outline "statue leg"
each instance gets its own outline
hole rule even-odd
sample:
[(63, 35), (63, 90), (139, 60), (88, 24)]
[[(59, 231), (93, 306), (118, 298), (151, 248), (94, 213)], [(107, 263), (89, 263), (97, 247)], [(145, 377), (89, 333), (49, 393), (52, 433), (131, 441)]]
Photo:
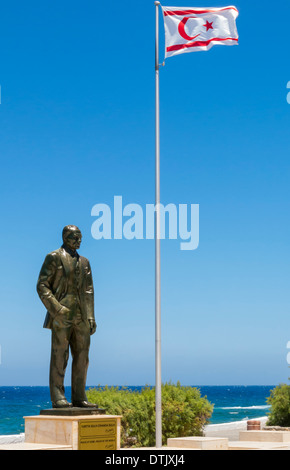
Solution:
[(90, 328), (88, 322), (81, 320), (74, 325), (72, 333), (70, 342), (72, 357), (72, 402), (79, 402), (86, 401), (87, 399), (85, 391), (87, 373), (89, 362), (90, 334)]
[(52, 342), (51, 351), (50, 374), (50, 387), (51, 401), (55, 403), (60, 400), (65, 400), (64, 378), (69, 356), (69, 340), (71, 332), (71, 327), (64, 327), (62, 328), (52, 328)]

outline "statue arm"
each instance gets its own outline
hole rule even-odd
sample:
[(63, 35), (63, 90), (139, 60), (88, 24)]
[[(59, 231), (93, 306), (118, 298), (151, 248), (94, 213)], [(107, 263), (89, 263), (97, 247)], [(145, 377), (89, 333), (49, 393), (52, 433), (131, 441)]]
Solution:
[(62, 307), (53, 294), (52, 289), (52, 283), (56, 272), (57, 266), (55, 256), (56, 255), (50, 254), (46, 256), (46, 257), (40, 272), (37, 284), (37, 291), (40, 298), (46, 308), (51, 315), (54, 316), (60, 311)]
[(87, 313), (87, 317), (90, 324), (91, 330), (91, 334), (94, 334), (96, 330), (97, 324), (96, 326), (94, 311), (94, 291), (92, 273), (91, 267), (89, 262), (88, 262), (86, 278), (86, 295)]

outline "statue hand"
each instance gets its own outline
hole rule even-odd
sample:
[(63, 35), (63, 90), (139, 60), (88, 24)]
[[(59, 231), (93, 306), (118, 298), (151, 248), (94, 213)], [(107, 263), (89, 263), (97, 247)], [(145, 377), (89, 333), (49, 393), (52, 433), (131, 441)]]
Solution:
[(57, 327), (63, 327), (66, 320), (70, 312), (68, 308), (64, 306), (61, 306), (61, 307), (57, 312), (53, 318), (53, 321)]
[(57, 313), (57, 315), (63, 315), (67, 313), (69, 313), (69, 309), (67, 307), (63, 306), (61, 308)]
[(89, 319), (90, 329), (90, 335), (93, 335), (96, 331), (97, 326), (95, 321), (93, 319)]

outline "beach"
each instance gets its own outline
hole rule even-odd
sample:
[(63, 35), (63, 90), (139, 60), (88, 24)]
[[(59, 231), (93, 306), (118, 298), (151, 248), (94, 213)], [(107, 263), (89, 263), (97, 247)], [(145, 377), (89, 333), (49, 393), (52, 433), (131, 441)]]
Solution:
[[(247, 420), (241, 420), (243, 421), (230, 422), (232, 423), (213, 424), (207, 425), (204, 430), (204, 437), (222, 437), (227, 438), (231, 441), (239, 441), (239, 432), (247, 430)], [(255, 420), (259, 420), (261, 423), (261, 430), (265, 425), (268, 418), (266, 417), (262, 417), (260, 418), (255, 418)]]
[(9, 444), (14, 444), (24, 442), (25, 438), (24, 432), (20, 434), (10, 435), (4, 435), (0, 436), (0, 445)]

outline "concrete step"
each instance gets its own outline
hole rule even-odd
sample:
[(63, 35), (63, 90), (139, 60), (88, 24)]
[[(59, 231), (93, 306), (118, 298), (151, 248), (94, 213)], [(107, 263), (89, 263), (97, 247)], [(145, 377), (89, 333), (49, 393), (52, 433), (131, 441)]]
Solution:
[(282, 443), (290, 442), (290, 432), (288, 431), (255, 431), (251, 430), (253, 431), (241, 431), (239, 434), (239, 440), (242, 441), (265, 442), (284, 442)]
[(285, 443), (274, 442), (268, 442), (240, 441), (230, 441), (229, 444), (229, 450), (285, 450), (289, 449), (289, 444)]
[(171, 448), (173, 447), (177, 448), (188, 449), (211, 450), (228, 450), (228, 439), (224, 438), (204, 437), (186, 437), (184, 438), (168, 438), (167, 442), (167, 446)]
[(16, 450), (23, 451), (27, 450), (29, 451), (38, 450), (42, 451), (47, 450), (54, 450), (52, 451), (59, 450), (72, 450), (72, 447), (68, 445), (64, 445), (42, 444), (30, 443), (24, 442), (20, 442), (22, 443), (18, 443), (4, 444), (0, 445), (0, 451), (18, 451)]

